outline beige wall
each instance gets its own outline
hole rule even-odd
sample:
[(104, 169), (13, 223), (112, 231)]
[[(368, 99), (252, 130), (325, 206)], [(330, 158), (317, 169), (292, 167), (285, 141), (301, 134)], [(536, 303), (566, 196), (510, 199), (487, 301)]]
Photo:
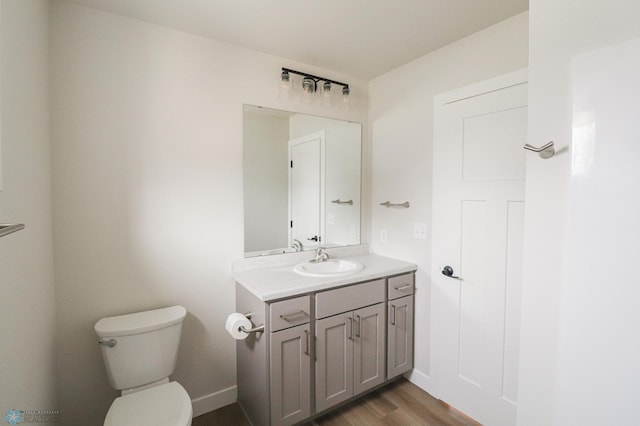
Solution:
[[(228, 45), (205, 38), (63, 2), (52, 2), (51, 102), (56, 280), (60, 404), (73, 424), (99, 424), (116, 392), (110, 390), (92, 327), (100, 317), (182, 303), (188, 310), (175, 378), (182, 383), (195, 401), (196, 413), (212, 409), (235, 399), (235, 342), (224, 331), (224, 318), (234, 310), (234, 284), (230, 270), (231, 259), (243, 255), (242, 140), (243, 103), (361, 122), (366, 122), (366, 84), (353, 78)], [(284, 66), (348, 82), (361, 97), (361, 107), (346, 111), (335, 111), (312, 105), (293, 104), (277, 97), (280, 69)]]
[[(416, 325), (415, 368), (412, 380), (437, 395), (431, 380), (430, 345), (430, 309), (429, 305), (431, 257), (431, 193), (433, 114), (433, 97), (438, 94), (509, 72), (527, 67), (528, 55), (528, 13), (523, 13), (424, 56), (371, 81), (369, 118), (371, 135), (372, 165), (371, 228), (370, 245), (376, 253), (418, 263), (416, 283)], [(426, 240), (413, 239), (414, 222), (422, 222), (428, 224)], [(410, 201), (410, 209), (388, 209), (377, 205), (387, 200), (394, 202)], [(387, 230), (387, 243), (381, 242), (380, 235), (382, 230)]]
[(7, 409), (30, 410), (53, 410), (59, 408), (56, 401), (54, 352), (55, 320), (52, 244), (48, 91), (48, 2), (39, 0), (2, 0), (0, 12), (1, 70), (0, 99), (2, 112), (0, 145), (2, 150), (1, 172), (3, 176), (3, 187), (0, 193), (0, 223), (25, 223), (26, 229), (0, 239), (0, 325), (0, 413), (3, 422)]

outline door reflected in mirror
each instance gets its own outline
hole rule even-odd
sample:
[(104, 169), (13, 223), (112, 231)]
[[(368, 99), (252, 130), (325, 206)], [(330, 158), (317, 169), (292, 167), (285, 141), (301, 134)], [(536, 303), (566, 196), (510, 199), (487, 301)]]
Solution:
[(246, 257), (314, 249), (319, 246), (328, 247), (360, 244), (361, 166), (361, 124), (253, 106), (245, 105), (243, 127), (244, 211), (244, 249)]

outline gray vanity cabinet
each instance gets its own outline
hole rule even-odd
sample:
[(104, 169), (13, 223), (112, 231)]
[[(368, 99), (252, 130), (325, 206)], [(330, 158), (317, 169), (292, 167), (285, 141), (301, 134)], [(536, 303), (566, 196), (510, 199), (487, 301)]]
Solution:
[[(318, 317), (333, 315), (316, 321), (316, 412), (320, 412), (384, 382), (385, 354), (385, 325), (384, 288), (385, 280), (378, 280), (320, 293), (316, 295), (316, 313)], [(354, 310), (331, 315), (347, 309)]]
[(257, 426), (298, 424), (335, 406), (358, 396), (411, 369), (413, 362), (413, 272), (382, 278), (265, 302), (261, 300), (241, 285), (236, 286), (236, 308), (238, 312), (251, 313), (251, 320), (254, 325), (264, 324), (264, 332), (251, 333), (246, 339), (237, 341), (238, 389), (238, 401), (252, 424)]
[(269, 326), (270, 330), (269, 355), (269, 380), (271, 400), (271, 425), (289, 425), (297, 423), (309, 417), (311, 413), (311, 353), (310, 296), (303, 296), (275, 302), (269, 305)]
[(388, 281), (387, 344), (387, 379), (391, 379), (409, 371), (413, 368), (413, 332), (414, 316), (413, 312), (414, 302), (413, 290), (414, 292), (414, 274), (405, 274), (403, 275), (389, 278)]
[(353, 396), (353, 348), (352, 331), (353, 317), (351, 312), (333, 316), (316, 321), (316, 411), (320, 412)]
[(292, 425), (305, 419), (311, 415), (311, 386), (310, 325), (309, 323), (272, 333), (270, 341), (270, 383), (271, 405), (271, 425)]
[(353, 336), (354, 348), (354, 396), (376, 386), (383, 383), (384, 379), (385, 353), (385, 311), (384, 304), (382, 303), (354, 311), (354, 332)]

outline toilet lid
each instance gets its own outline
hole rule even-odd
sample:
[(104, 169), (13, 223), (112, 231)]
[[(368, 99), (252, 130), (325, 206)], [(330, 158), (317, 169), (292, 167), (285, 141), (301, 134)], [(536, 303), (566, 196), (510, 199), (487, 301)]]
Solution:
[(190, 397), (184, 388), (178, 382), (171, 382), (116, 398), (112, 404), (105, 419), (104, 426), (184, 426), (189, 425), (192, 418), (192, 407)]

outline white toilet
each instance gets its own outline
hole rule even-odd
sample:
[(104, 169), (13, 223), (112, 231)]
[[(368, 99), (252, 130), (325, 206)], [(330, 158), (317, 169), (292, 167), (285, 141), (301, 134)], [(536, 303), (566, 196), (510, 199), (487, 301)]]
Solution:
[(121, 391), (121, 396), (115, 399), (108, 412), (103, 425), (107, 426), (190, 426), (192, 419), (192, 405), (188, 392), (177, 382), (169, 382), (169, 376), (174, 373), (183, 321), (186, 315), (186, 309), (180, 305), (166, 308), (100, 319), (94, 327), (100, 343), (109, 381), (113, 388)]

